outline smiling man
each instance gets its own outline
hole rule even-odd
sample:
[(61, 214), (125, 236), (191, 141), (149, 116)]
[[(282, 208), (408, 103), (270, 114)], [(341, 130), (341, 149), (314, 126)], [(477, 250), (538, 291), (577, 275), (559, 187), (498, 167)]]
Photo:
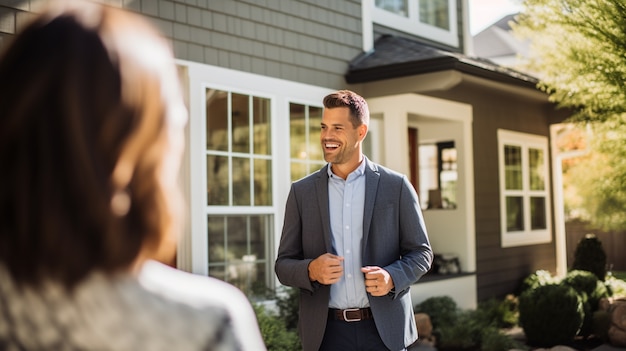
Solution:
[(292, 184), (286, 205), (284, 224), (275, 268), (278, 279), (285, 285), (300, 288), (299, 333), (304, 351), (348, 350), (404, 350), (418, 339), (409, 289), (430, 268), (433, 256), (416, 192), (405, 176), (372, 162), (362, 153), (362, 144), (368, 132), (369, 112), (367, 104), (363, 98), (352, 91), (341, 90), (325, 96), (321, 130), (321, 145), (327, 165), (320, 170)]

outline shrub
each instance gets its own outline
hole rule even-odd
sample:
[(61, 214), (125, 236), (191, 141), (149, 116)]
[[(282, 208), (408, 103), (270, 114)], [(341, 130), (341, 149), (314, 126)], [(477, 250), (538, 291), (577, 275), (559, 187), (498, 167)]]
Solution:
[(605, 280), (604, 284), (607, 289), (609, 296), (616, 297), (626, 297), (626, 281), (617, 278), (613, 276), (607, 276), (606, 280)]
[(549, 284), (526, 290), (519, 298), (519, 321), (530, 344), (535, 346), (550, 347), (560, 344), (567, 344), (573, 341), (582, 324), (584, 315), (582, 303), (580, 297), (572, 287), (562, 284)]
[(583, 270), (591, 272), (596, 275), (598, 280), (604, 281), (606, 274), (606, 254), (602, 246), (601, 241), (597, 238), (595, 234), (586, 234), (578, 243), (574, 253), (574, 261), (572, 266), (572, 270)]
[(253, 305), (254, 308), (263, 340), (268, 351), (298, 351), (302, 349), (297, 333), (295, 331), (286, 329), (284, 320), (278, 316), (269, 312), (261, 305)]
[(492, 324), (499, 328), (510, 328), (518, 324), (518, 299), (512, 295), (507, 295), (502, 301), (494, 298), (479, 303), (477, 310), (479, 314), (482, 314), (482, 318)]
[(574, 270), (569, 272), (563, 279), (561, 283), (572, 287), (579, 295), (583, 304), (584, 318), (579, 334), (583, 336), (590, 336), (593, 332), (593, 315), (595, 311), (597, 311), (600, 299), (604, 297), (608, 297), (608, 292), (605, 285), (600, 281), (594, 273), (583, 270)]
[(287, 328), (291, 330), (296, 330), (298, 321), (299, 311), (299, 289), (294, 288), (285, 286), (282, 286), (282, 290), (276, 294), (276, 302), (278, 309), (278, 313), (279, 317), (283, 319)]
[(474, 311), (465, 311), (457, 310), (455, 318), (453, 322), (440, 325), (438, 329), (439, 333), (438, 338), (437, 337), (439, 347), (445, 349), (473, 349), (480, 344), (480, 335), (482, 328), (486, 326), (483, 324), (484, 320)]
[(454, 324), (456, 321), (459, 309), (455, 301), (450, 296), (438, 296), (434, 297), (430, 297), (414, 307), (415, 313), (425, 313), (429, 315), (434, 330), (435, 330), (442, 326)]
[(481, 333), (481, 344), (480, 351), (494, 351), (513, 350), (511, 349), (520, 350), (525, 350), (529, 349), (519, 341), (518, 341), (504, 334), (498, 329), (494, 327), (488, 327), (483, 329)]
[(519, 295), (530, 289), (533, 289), (540, 286), (557, 283), (557, 279), (553, 277), (549, 271), (543, 270), (537, 270), (536, 272), (531, 274), (524, 279), (519, 289)]

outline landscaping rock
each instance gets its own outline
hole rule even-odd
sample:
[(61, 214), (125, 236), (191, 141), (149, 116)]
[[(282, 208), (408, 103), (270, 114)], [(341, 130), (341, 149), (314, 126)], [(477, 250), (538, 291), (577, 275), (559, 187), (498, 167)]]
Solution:
[(610, 343), (614, 346), (622, 347), (626, 347), (626, 299), (619, 299), (612, 302), (609, 308), (609, 312), (611, 323), (608, 331), (608, 335)]

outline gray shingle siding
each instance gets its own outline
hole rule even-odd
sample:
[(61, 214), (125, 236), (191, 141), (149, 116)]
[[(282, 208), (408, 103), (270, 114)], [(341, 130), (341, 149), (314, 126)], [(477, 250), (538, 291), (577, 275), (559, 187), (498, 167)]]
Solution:
[[(346, 85), (344, 78), (349, 61), (362, 51), (361, 4), (358, 0), (153, 0), (99, 0), (143, 14), (148, 18), (171, 40), (176, 58), (320, 86), (338, 88)], [(31, 7), (41, 1), (17, 1), (0, 4), (0, 46), (7, 42), (6, 38), (12, 36), (19, 27), (20, 20), (30, 16)]]
[(209, 64), (304, 83), (328, 87), (340, 87), (345, 85), (344, 77), (350, 60), (361, 52), (362, 38), (360, 1), (239, 0), (191, 1), (141, 0), (140, 11), (154, 22), (172, 42), (177, 58)]

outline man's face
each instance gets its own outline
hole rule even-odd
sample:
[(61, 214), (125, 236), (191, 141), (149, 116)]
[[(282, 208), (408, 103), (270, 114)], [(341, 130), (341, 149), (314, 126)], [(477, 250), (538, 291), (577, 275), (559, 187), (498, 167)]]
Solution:
[(349, 108), (345, 107), (340, 107), (336, 108), (325, 108), (323, 113), (321, 127), (321, 144), (325, 160), (333, 164), (357, 163), (360, 162), (361, 148), (361, 143), (367, 131), (367, 126), (362, 125), (355, 128), (351, 122)]

